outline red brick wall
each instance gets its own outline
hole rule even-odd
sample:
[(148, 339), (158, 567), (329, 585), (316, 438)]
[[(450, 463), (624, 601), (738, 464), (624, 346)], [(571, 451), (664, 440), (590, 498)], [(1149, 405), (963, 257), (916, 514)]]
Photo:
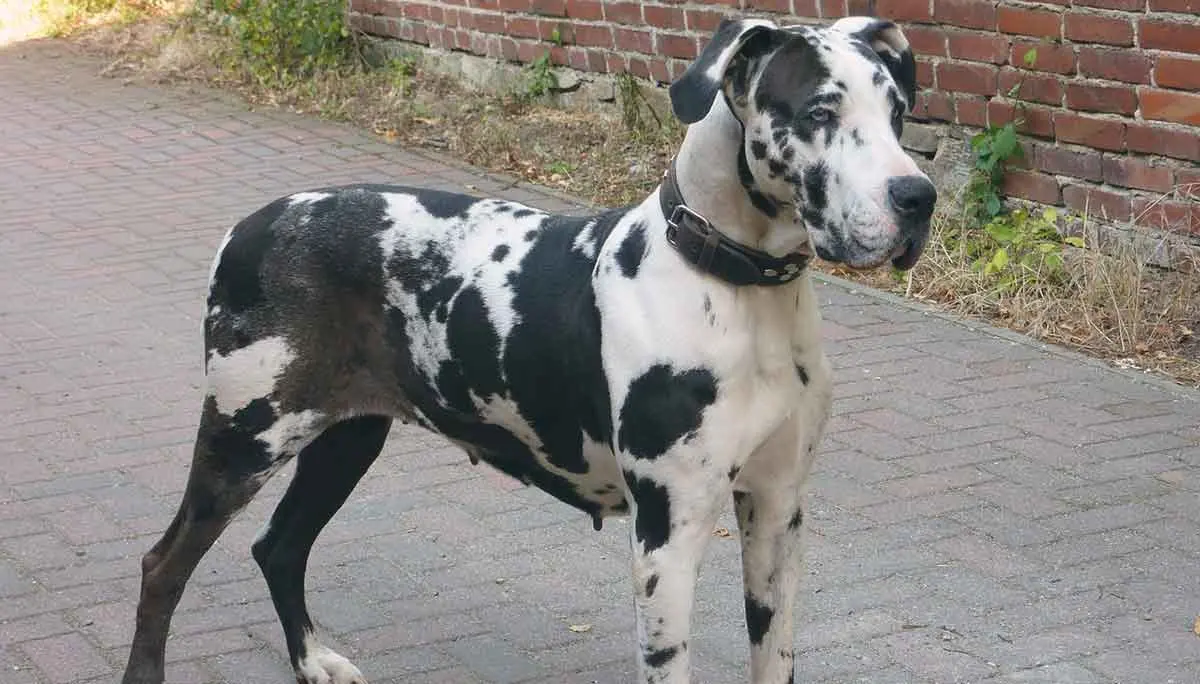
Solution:
[[(919, 92), (913, 119), (975, 128), (1008, 122), (1017, 108), (1023, 112), (1027, 168), (1012, 172), (1006, 187), (1010, 195), (1104, 215), (1117, 223), (1136, 218), (1146, 226), (1188, 230), (1200, 236), (1200, 11), (1200, 0), (1043, 0), (1035, 2), (980, 0), (733, 0), (634, 2), (617, 0), (350, 0), (352, 22), (369, 33), (501, 59), (528, 62), (548, 51), (555, 63), (587, 71), (630, 74), (664, 83), (679, 75), (723, 15), (732, 11), (790, 15), (800, 21), (816, 21), (869, 12), (901, 21), (918, 57)], [(1022, 58), (1031, 47), (1037, 49), (1037, 61), (1027, 69)]]

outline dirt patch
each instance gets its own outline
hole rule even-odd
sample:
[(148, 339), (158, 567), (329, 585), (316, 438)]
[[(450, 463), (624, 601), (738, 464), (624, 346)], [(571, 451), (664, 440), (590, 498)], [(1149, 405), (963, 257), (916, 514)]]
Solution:
[[(75, 43), (110, 60), (106, 75), (164, 83), (204, 83), (240, 93), (249, 102), (355, 123), (395, 143), (443, 151), (471, 164), (562, 190), (599, 206), (616, 206), (638, 201), (655, 188), (684, 132), (667, 113), (650, 111), (647, 102), (625, 87), (611, 111), (584, 111), (558, 107), (544, 99), (529, 98), (518, 92), (498, 96), (471, 92), (446, 77), (423, 69), (418, 61), (399, 60), (371, 70), (358, 66), (321, 74), (288, 87), (264, 85), (239, 68), (236, 47), (194, 17), (94, 30), (74, 38)], [(1200, 284), (1194, 272), (1167, 271), (1142, 264), (1131, 253), (1111, 255), (1072, 249), (1064, 282), (1012, 292), (998, 291), (978, 275), (971, 262), (941, 239), (959, 218), (940, 215), (928, 252), (914, 270), (902, 276), (885, 272), (859, 273), (818, 262), (820, 270), (1082, 351), (1122, 367), (1140, 369), (1200, 387)]]

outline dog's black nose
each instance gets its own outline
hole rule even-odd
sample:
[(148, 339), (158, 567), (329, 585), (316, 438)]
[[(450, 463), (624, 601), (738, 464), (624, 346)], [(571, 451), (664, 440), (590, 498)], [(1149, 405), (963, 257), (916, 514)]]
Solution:
[(936, 188), (927, 177), (916, 175), (892, 177), (888, 182), (888, 198), (891, 205), (901, 219), (925, 221), (929, 219), (933, 211), (937, 196)]

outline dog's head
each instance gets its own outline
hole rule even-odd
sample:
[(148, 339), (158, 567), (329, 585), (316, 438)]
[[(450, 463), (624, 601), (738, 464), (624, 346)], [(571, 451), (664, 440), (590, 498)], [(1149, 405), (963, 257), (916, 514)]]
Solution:
[(907, 41), (896, 24), (875, 18), (851, 17), (827, 27), (780, 27), (763, 20), (724, 20), (700, 56), (670, 88), (672, 107), (679, 120), (691, 124), (707, 116), (719, 92), (742, 125), (743, 136), (738, 163), (739, 175), (755, 206), (772, 218), (796, 218), (819, 257), (856, 268), (876, 267), (889, 260), (903, 270), (914, 265), (925, 243), (936, 195), (934, 186), (899, 145), (904, 113), (912, 107), (916, 86), (915, 63)]

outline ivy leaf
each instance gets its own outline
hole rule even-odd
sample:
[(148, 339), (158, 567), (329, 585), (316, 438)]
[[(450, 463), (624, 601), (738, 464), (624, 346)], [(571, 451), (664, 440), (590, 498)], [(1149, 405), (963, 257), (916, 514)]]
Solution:
[(1035, 63), (1037, 59), (1037, 48), (1032, 48), (1023, 55), (1023, 62), (1027, 68), (1031, 68)]

